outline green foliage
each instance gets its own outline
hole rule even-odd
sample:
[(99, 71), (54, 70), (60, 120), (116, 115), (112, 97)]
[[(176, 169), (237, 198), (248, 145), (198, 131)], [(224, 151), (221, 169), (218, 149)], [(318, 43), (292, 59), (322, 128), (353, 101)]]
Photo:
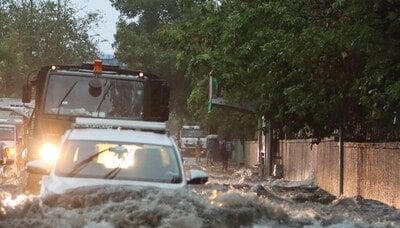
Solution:
[(174, 50), (163, 45), (164, 41), (160, 31), (166, 26), (174, 22), (176, 18), (176, 0), (137, 0), (133, 1), (119, 0), (112, 0), (113, 4), (122, 14), (117, 26), (116, 40), (115, 45), (117, 58), (121, 61), (125, 63), (131, 68), (153, 73), (159, 75), (167, 80), (171, 88), (171, 105), (172, 117), (180, 119), (180, 120), (190, 118), (186, 106), (186, 99), (190, 90), (189, 82), (184, 76), (183, 72), (176, 69), (176, 54)]
[[(178, 65), (185, 69), (195, 87), (189, 99), (189, 104), (200, 100), (205, 95), (199, 92), (210, 72), (226, 85), (228, 99), (235, 101), (253, 100), (258, 115), (270, 119), (276, 127), (280, 127), (290, 132), (296, 132), (303, 129), (309, 129), (310, 136), (321, 137), (327, 136), (340, 127), (352, 131), (382, 124), (392, 123), (396, 110), (399, 112), (399, 48), (400, 4), (394, 1), (383, 0), (353, 1), (314, 1), (300, 0), (244, 1), (228, 0), (220, 1), (204, 0), (200, 1), (180, 0), (178, 4), (179, 8), (179, 20), (163, 31), (170, 45), (176, 49)], [(191, 110), (198, 111), (198, 117), (203, 116), (201, 105), (191, 105)]]
[(158, 29), (160, 25), (171, 23), (176, 17), (176, 0), (116, 0), (112, 0), (113, 5), (128, 19), (137, 19), (137, 25), (138, 25), (147, 32), (151, 33)]
[[(187, 88), (179, 96), (181, 102), (187, 99), (189, 110), (201, 124), (214, 132), (240, 134), (242, 130), (256, 122), (255, 117), (265, 116), (276, 127), (290, 133), (301, 131), (318, 138), (331, 135), (335, 129), (342, 128), (355, 135), (367, 137), (366, 130), (379, 126), (391, 126), (393, 119), (400, 114), (400, 51), (400, 2), (387, 0), (346, 1), (340, 0), (318, 1), (298, 0), (254, 0), (250, 1), (222, 0), (133, 1), (113, 0), (114, 4), (124, 15), (119, 24), (116, 44), (119, 57), (130, 65), (160, 73), (167, 72), (174, 74), (173, 65), (189, 82), (175, 88)], [(224, 110), (214, 109), (210, 115), (207, 111), (207, 87), (210, 74), (225, 86), (225, 98), (234, 102), (251, 101), (257, 114), (252, 117)], [(183, 79), (170, 77), (172, 84)]]
[(89, 30), (99, 20), (99, 15), (95, 14), (91, 14), (81, 18), (76, 16), (76, 10), (70, 6), (68, 1), (62, 6), (50, 1), (19, 1), (7, 0), (0, 2), (0, 18), (2, 27), (0, 31), (0, 79), (2, 91), (2, 96), (18, 96), (20, 92), (20, 86), (24, 82), (26, 73), (43, 65), (81, 63), (95, 57), (97, 53), (96, 44), (88, 35)]

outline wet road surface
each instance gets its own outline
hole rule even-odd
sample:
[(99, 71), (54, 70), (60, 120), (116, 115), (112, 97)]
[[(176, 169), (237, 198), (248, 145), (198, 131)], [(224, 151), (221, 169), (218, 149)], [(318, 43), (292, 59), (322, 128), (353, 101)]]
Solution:
[(42, 200), (35, 196), (23, 194), (22, 188), (17, 184), (1, 185), (0, 227), (177, 227), (330, 227), (400, 227), (400, 211), (376, 201), (359, 198), (351, 198), (337, 199), (313, 185), (311, 181), (295, 182), (287, 182), (280, 180), (266, 180), (261, 178), (249, 169), (230, 168), (229, 172), (222, 172), (219, 166), (212, 166), (207, 169), (193, 164), (188, 164), (196, 168), (208, 170), (210, 178), (206, 185), (191, 186), (188, 192), (172, 192), (151, 188), (134, 189), (122, 186), (118, 187), (99, 187), (76, 189), (65, 194), (48, 197)]

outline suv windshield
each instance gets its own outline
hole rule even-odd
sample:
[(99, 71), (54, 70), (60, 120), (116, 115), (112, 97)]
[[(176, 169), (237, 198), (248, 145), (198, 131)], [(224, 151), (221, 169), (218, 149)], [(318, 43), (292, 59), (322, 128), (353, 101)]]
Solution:
[[(85, 141), (75, 140), (70, 140), (65, 143), (56, 167), (56, 174), (60, 176), (67, 176), (79, 166), (79, 172), (74, 173), (74, 177), (95, 178), (102, 178), (126, 180), (132, 180), (171, 183), (182, 183), (182, 177), (176, 153), (173, 147), (155, 145), (135, 144), (123, 142), (118, 143), (114, 142)], [(83, 162), (92, 156), (93, 158), (82, 166), (82, 160)]]
[(89, 81), (93, 78), (80, 76), (51, 74), (48, 81), (44, 111), (48, 114), (55, 114), (75, 116), (87, 116), (107, 118), (142, 119), (143, 113), (143, 107), (144, 87), (143, 82), (139, 81), (111, 78), (99, 78), (102, 85), (102, 92), (99, 96), (94, 97), (89, 94)]

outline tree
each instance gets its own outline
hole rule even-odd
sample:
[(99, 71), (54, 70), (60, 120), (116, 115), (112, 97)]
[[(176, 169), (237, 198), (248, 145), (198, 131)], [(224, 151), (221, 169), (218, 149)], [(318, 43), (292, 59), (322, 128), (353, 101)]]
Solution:
[(67, 0), (63, 6), (50, 1), (16, 1), (8, 0), (0, 2), (0, 19), (7, 18), (2, 23), (3, 28), (0, 34), (0, 49), (3, 54), (3, 59), (0, 55), (0, 73), (3, 91), (5, 96), (18, 96), (20, 89), (15, 86), (20, 86), (25, 78), (26, 73), (43, 65), (80, 63), (94, 58), (97, 54), (96, 43), (88, 34), (91, 27), (95, 25), (100, 16), (96, 14), (90, 14), (81, 18), (76, 16), (76, 10), (70, 6)]
[(189, 82), (181, 71), (176, 68), (176, 54), (173, 49), (163, 46), (163, 37), (158, 33), (162, 28), (172, 23), (176, 20), (176, 0), (137, 0), (133, 1), (119, 0), (113, 0), (113, 6), (121, 12), (121, 16), (117, 26), (117, 32), (115, 36), (116, 41), (115, 44), (117, 58), (128, 65), (128, 67), (156, 74), (166, 79), (171, 87), (171, 106), (172, 116), (181, 119), (190, 118), (187, 112), (186, 105), (186, 101), (190, 88)]
[[(235, 101), (253, 100), (258, 116), (264, 116), (272, 121), (273, 125), (289, 132), (306, 131), (306, 135), (319, 138), (331, 135), (335, 129), (343, 128), (352, 133), (377, 125), (387, 123), (399, 108), (399, 91), (398, 80), (399, 58), (390, 50), (398, 46), (399, 5), (391, 1), (345, 1), (337, 0), (318, 2), (286, 0), (282, 1), (237, 1), (233, 0), (217, 1), (200, 1), (180, 0), (179, 5), (179, 20), (165, 29), (171, 46), (175, 47), (179, 65), (187, 66), (186, 71), (195, 86), (200, 87), (210, 72), (225, 83), (227, 97)], [(201, 94), (192, 92), (192, 97)]]
[[(182, 4), (181, 2), (173, 0), (164, 1), (160, 0), (144, 1), (140, 0), (134, 1), (114, 0), (113, 4), (122, 14), (117, 28), (116, 41), (117, 57), (131, 67), (146, 70), (164, 76), (169, 82), (172, 88), (172, 106), (173, 112), (172, 117), (180, 119), (184, 122), (190, 123), (194, 121), (201, 123), (202, 127), (210, 130), (210, 132), (223, 134), (232, 133), (242, 137), (246, 133), (243, 128), (249, 128), (248, 122), (251, 122), (250, 126), (254, 125), (255, 121), (246, 121), (241, 125), (233, 126), (227, 123), (228, 121), (239, 122), (237, 118), (246, 119), (250, 118), (246, 115), (220, 110), (216, 110), (212, 115), (208, 115), (207, 110), (207, 82), (210, 68), (204, 66), (202, 72), (205, 77), (200, 77), (199, 74), (192, 74), (192, 72), (198, 72), (196, 68), (200, 62), (206, 62), (210, 57), (210, 53), (202, 53), (197, 59), (197, 63), (193, 61), (186, 61), (184, 51), (195, 51), (196, 43), (201, 43), (195, 38), (187, 36), (188, 40), (179, 40), (178, 37), (185, 38), (185, 33), (178, 29), (174, 30), (176, 24), (186, 20), (186, 16), (190, 16), (190, 14), (177, 14), (177, 3)], [(211, 33), (215, 31), (212, 27), (207, 27), (207, 33)], [(195, 16), (205, 17), (200, 12), (196, 12)], [(183, 50), (180, 47), (189, 49)], [(191, 18), (193, 21), (197, 18)], [(179, 44), (178, 40), (183, 42)], [(189, 24), (187, 28), (191, 28)]]

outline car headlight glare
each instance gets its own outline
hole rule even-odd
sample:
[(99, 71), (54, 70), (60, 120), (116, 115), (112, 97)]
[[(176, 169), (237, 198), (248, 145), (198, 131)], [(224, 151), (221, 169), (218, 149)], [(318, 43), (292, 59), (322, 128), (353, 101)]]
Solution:
[(59, 150), (57, 146), (53, 144), (49, 143), (46, 143), (42, 145), (40, 149), (40, 156), (42, 160), (52, 164), (54, 164), (57, 160), (59, 156)]

